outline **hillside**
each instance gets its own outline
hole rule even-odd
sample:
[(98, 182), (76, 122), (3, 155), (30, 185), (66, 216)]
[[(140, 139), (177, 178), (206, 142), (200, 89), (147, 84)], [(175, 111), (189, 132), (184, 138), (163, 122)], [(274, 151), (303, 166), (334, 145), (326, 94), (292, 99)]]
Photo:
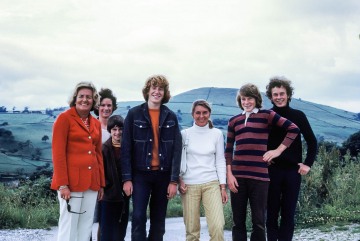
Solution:
[[(232, 116), (238, 114), (241, 110), (237, 105), (236, 100), (236, 96), (238, 89), (232, 88), (223, 88), (206, 87), (202, 88), (194, 89), (174, 96), (167, 105), (171, 109), (178, 114), (179, 120), (182, 127), (187, 127), (192, 125), (191, 108), (192, 102), (197, 99), (205, 99), (212, 104), (212, 119), (217, 127), (223, 129), (226, 133), (227, 125), (227, 120)], [(360, 122), (356, 113), (346, 111), (328, 106), (322, 105), (307, 101), (293, 98), (291, 102), (291, 106), (296, 109), (302, 110), (307, 116), (317, 138), (322, 138), (327, 141), (335, 142), (340, 145), (352, 134), (360, 130)], [(126, 116), (128, 106), (132, 107), (142, 102), (119, 102), (119, 108), (116, 113)], [(263, 92), (262, 94), (263, 102), (263, 107), (268, 109), (273, 106)]]
[[(52, 127), (55, 117), (51, 117), (43, 114), (0, 114), (0, 125), (6, 122), (9, 124), (0, 127), (11, 132), (14, 138), (14, 143), (9, 142), (0, 136), (0, 175), (14, 172), (19, 173), (31, 173), (51, 164), (51, 151)], [(228, 119), (241, 111), (237, 106), (235, 100), (238, 89), (232, 88), (225, 88), (203, 87), (205, 88), (194, 89), (174, 96), (167, 105), (171, 109), (178, 115), (179, 122), (183, 129), (192, 125), (192, 118), (190, 113), (192, 102), (197, 99), (207, 99), (212, 105), (212, 119), (216, 127), (221, 128), (226, 136), (227, 123)], [(294, 108), (302, 110), (307, 116), (312, 126), (317, 137), (325, 140), (338, 143), (340, 145), (352, 134), (360, 130), (360, 122), (357, 114), (328, 106), (322, 105), (299, 99), (292, 99), (291, 105)], [(143, 102), (143, 101), (118, 102), (118, 109), (114, 112), (125, 117), (127, 113), (128, 109)], [(264, 108), (271, 108), (271, 103), (263, 93)], [(38, 160), (33, 160), (32, 154), (39, 150), (42, 154)], [(46, 135), (50, 138), (48, 141), (43, 141), (42, 137)], [(60, 112), (54, 112), (55, 115)]]

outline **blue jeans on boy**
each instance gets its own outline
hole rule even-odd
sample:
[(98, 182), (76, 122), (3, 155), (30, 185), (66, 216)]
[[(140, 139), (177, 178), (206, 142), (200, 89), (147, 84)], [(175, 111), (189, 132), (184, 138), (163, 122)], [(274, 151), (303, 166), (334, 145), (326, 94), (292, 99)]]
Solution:
[[(165, 230), (165, 221), (168, 201), (167, 196), (167, 189), (170, 182), (170, 172), (165, 172), (157, 170), (155, 171), (135, 171), (132, 182), (133, 186), (132, 200), (133, 202), (132, 225), (132, 241), (162, 241)], [(147, 207), (149, 203), (150, 215), (150, 225), (149, 234), (147, 238), (146, 237)]]

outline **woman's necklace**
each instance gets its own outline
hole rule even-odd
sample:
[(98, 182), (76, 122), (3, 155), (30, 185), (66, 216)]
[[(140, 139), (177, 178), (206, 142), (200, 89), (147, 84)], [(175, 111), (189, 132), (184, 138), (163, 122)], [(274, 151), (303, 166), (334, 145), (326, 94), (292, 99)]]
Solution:
[(87, 117), (84, 119), (80, 117), (81, 120), (88, 130), (89, 130), (90, 126), (88, 117)]

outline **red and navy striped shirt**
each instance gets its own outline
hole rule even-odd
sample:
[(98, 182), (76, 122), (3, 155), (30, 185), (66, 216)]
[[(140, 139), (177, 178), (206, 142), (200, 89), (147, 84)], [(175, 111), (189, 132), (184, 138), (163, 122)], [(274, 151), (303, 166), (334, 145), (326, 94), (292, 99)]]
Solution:
[(299, 133), (299, 128), (292, 122), (282, 117), (272, 110), (260, 110), (256, 113), (251, 113), (247, 120), (245, 114), (239, 114), (229, 119), (225, 153), (226, 163), (232, 166), (232, 174), (238, 178), (247, 178), (265, 181), (269, 181), (268, 168), (267, 162), (263, 161), (263, 156), (267, 150), (268, 139), (271, 126), (276, 126), (281, 127), (287, 130), (287, 134), (282, 142), (285, 146), (289, 147)]

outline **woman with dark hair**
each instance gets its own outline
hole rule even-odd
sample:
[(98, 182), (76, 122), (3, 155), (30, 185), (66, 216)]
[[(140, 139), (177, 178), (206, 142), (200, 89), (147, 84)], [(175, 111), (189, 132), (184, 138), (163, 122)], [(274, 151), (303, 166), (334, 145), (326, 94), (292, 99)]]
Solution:
[(192, 114), (194, 121), (193, 126), (187, 129), (181, 131), (183, 142), (187, 139), (188, 143), (186, 152), (187, 166), (187, 170), (180, 178), (179, 190), (182, 198), (184, 222), (186, 227), (186, 240), (191, 241), (200, 240), (200, 204), (203, 203), (209, 232), (210, 240), (219, 241), (224, 240), (224, 225), (225, 223), (223, 209), (223, 205), (228, 201), (228, 197), (225, 186), (226, 184), (226, 165), (224, 155), (224, 138), (222, 133), (219, 129), (214, 128), (210, 118), (211, 112), (211, 108), (208, 102), (204, 100), (196, 100), (192, 106)]
[(100, 103), (98, 107), (99, 108), (94, 109), (94, 114), (99, 117), (98, 118), (101, 124), (102, 132), (102, 140), (103, 144), (110, 136), (110, 134), (107, 130), (107, 124), (108, 120), (113, 113), (117, 108), (117, 99), (113, 94), (112, 90), (111, 90), (107, 88), (103, 88), (99, 91), (100, 99)]
[(121, 179), (121, 164), (120, 160), (121, 138), (124, 123), (124, 119), (119, 115), (112, 115), (108, 121), (107, 130), (112, 136), (104, 142), (102, 150), (104, 162), (105, 179), (106, 185), (104, 189), (104, 194), (103, 199), (99, 202), (100, 208), (100, 218), (99, 222), (100, 232), (100, 241), (122, 241), (125, 239), (129, 213), (129, 197), (123, 193), (123, 187)]
[(90, 82), (82, 82), (77, 84), (69, 102), (71, 108), (60, 114), (54, 123), (53, 129), (52, 148), (53, 169), (54, 170), (51, 188), (58, 191), (58, 196), (60, 207), (60, 211), (58, 237), (57, 241), (88, 241), (91, 234), (94, 211), (96, 200), (102, 198), (105, 184), (103, 164), (101, 136), (101, 126), (99, 121), (91, 116), (90, 111), (94, 110), (98, 103), (98, 94), (94, 85)]
[[(112, 90), (111, 90), (107, 88), (100, 88), (102, 89), (99, 91), (99, 95), (100, 103), (94, 110), (94, 114), (99, 117), (98, 118), (101, 124), (101, 128), (102, 142), (103, 143), (109, 139), (110, 137), (110, 132), (108, 132), (107, 127), (108, 120), (113, 113), (117, 108), (117, 99), (113, 94)], [(93, 222), (98, 224), (100, 215), (99, 210), (99, 205), (97, 202), (95, 209)], [(100, 230), (98, 227), (97, 236), (97, 240), (100, 240)], [(93, 239), (91, 238), (90, 237), (90, 241)]]
[[(262, 100), (260, 92), (256, 86), (252, 84), (245, 84), (240, 89), (237, 96), (237, 101), (239, 106), (243, 111), (239, 114), (229, 119), (225, 155), (227, 167), (227, 180), (228, 186), (231, 192), (231, 204), (233, 215), (232, 237), (234, 241), (247, 241), (246, 221), (247, 211), (247, 203), (250, 202), (252, 227), (251, 241), (266, 241), (265, 229), (266, 209), (269, 183), (268, 164), (290, 146), (299, 133), (298, 127), (290, 121), (280, 116), (273, 111), (260, 109), (262, 106)], [(286, 134), (278, 146), (271, 150), (267, 150), (267, 146), (270, 129), (275, 126), (281, 128)]]

